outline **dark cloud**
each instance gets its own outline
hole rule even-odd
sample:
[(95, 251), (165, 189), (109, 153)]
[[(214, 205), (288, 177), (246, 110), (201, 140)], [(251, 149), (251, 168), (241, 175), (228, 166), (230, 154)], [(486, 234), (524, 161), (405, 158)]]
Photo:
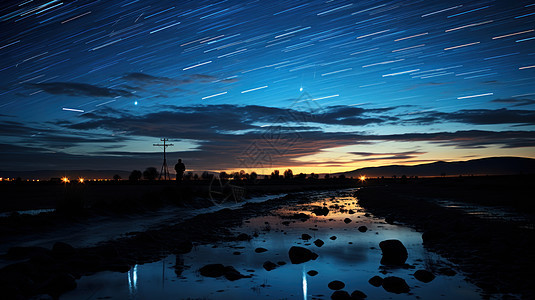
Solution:
[(218, 80), (218, 78), (214, 76), (202, 74), (192, 74), (187, 77), (190, 78), (194, 80), (198, 80), (202, 82), (212, 82)]
[[(119, 136), (117, 137), (113, 137), (105, 134), (90, 132), (76, 132), (63, 130), (49, 126), (30, 126), (14, 121), (0, 121), (0, 136), (13, 139), (16, 138), (20, 143), (40, 146), (43, 149), (63, 149), (77, 146), (82, 144), (93, 143), (114, 143), (128, 140), (128, 138)], [(73, 124), (69, 122), (59, 122), (59, 124), (68, 125)]]
[(427, 133), (411, 133), (392, 135), (372, 136), (362, 137), (370, 140), (393, 141), (416, 142), (414, 141), (424, 142), (428, 142), (442, 146), (452, 146), (458, 148), (483, 148), (491, 146), (498, 146), (502, 148), (512, 148), (535, 147), (535, 131), (501, 131), (497, 132), (493, 131), (472, 130), (468, 131), (447, 132)]
[(426, 154), (426, 152), (410, 151), (406, 152), (399, 152), (384, 153), (362, 152), (348, 152), (350, 153), (359, 156), (368, 157), (372, 157), (372, 159), (408, 159), (413, 158), (420, 155)]
[(160, 84), (173, 86), (174, 85), (188, 84), (198, 82), (204, 83), (208, 83), (220, 81), (225, 83), (236, 82), (238, 78), (230, 78), (221, 79), (215, 76), (204, 74), (191, 74), (182, 76), (177, 79), (161, 76), (155, 76), (144, 73), (136, 72), (132, 73), (127, 73), (121, 78), (128, 81), (135, 82), (145, 84)]
[(125, 75), (122, 77), (124, 80), (140, 82), (147, 84), (160, 84), (173, 85), (178, 83), (179, 81), (176, 80), (171, 78), (167, 77), (154, 76), (143, 73), (135, 72), (137, 73), (129, 73)]
[(89, 84), (82, 83), (66, 82), (53, 82), (49, 83), (43, 83), (27, 84), (27, 86), (34, 88), (40, 89), (50, 94), (57, 95), (78, 96), (101, 97), (115, 97), (119, 96), (128, 97), (132, 97), (135, 95), (128, 91), (120, 89), (115, 89), (97, 86)]
[(501, 103), (510, 104), (514, 104), (511, 106), (515, 107), (531, 105), (533, 105), (535, 104), (535, 100), (531, 99), (523, 99), (510, 98), (506, 99), (496, 99), (491, 101), (491, 102), (496, 103)]
[(60, 151), (51, 151), (43, 148), (5, 144), (0, 144), (0, 164), (3, 170), (13, 170), (17, 171), (34, 170), (78, 170), (82, 169), (103, 170), (110, 169), (110, 165), (117, 169), (130, 171), (132, 168), (143, 169), (150, 166), (157, 167), (161, 157), (161, 153), (146, 153), (142, 156), (131, 155), (127, 155), (123, 157), (108, 155), (100, 155), (96, 156), (88, 155), (76, 155), (67, 153)]
[[(168, 149), (170, 159), (182, 158), (188, 161), (188, 168), (199, 170), (209, 169), (214, 170), (240, 168), (281, 167), (295, 165), (319, 166), (327, 162), (299, 162), (298, 158), (319, 153), (328, 148), (379, 143), (385, 141), (422, 142), (465, 149), (493, 147), (510, 148), (535, 147), (535, 133), (531, 131), (507, 131), (499, 132), (479, 130), (448, 132), (409, 133), (390, 135), (372, 135), (354, 130), (350, 131), (326, 132), (321, 127), (325, 125), (383, 124), (397, 119), (389, 115), (393, 109), (371, 110), (359, 107), (343, 106), (325, 107), (318, 111), (304, 111), (288, 108), (279, 108), (255, 105), (243, 106), (225, 104), (200, 106), (165, 106), (163, 111), (137, 115), (114, 109), (105, 109), (82, 115), (72, 121), (59, 121), (42, 126), (25, 124), (11, 120), (0, 122), (0, 136), (21, 140), (21, 145), (30, 145), (41, 150), (35, 152), (35, 157), (40, 157), (41, 163), (74, 164), (73, 160), (79, 159), (78, 168), (88, 161), (111, 162), (114, 156), (118, 160), (112, 164), (141, 168), (160, 160), (160, 153), (139, 153), (115, 150), (128, 139), (139, 137), (155, 138), (155, 142), (162, 137), (178, 140), (187, 140), (198, 147), (194, 150)], [(448, 113), (427, 112), (424, 116), (436, 121), (455, 120), (488, 124), (489, 120), (483, 122), (475, 112), (483, 114), (493, 122), (510, 120), (530, 111), (486, 110), (473, 110)], [(352, 152), (355, 156), (354, 161), (381, 160), (393, 160), (416, 161), (423, 152), (415, 151), (398, 152), (394, 150), (388, 153)], [(95, 149), (84, 156), (67, 155), (63, 149), (89, 144)], [(2, 149), (15, 161), (25, 156)], [(54, 151), (65, 155), (50, 154)], [(86, 167), (95, 168), (89, 162)], [(524, 118), (529, 119), (531, 115), (527, 114)]]
[(319, 123), (343, 125), (358, 126), (366, 125), (376, 123), (376, 124), (381, 123), (388, 121), (396, 121), (399, 119), (396, 117), (385, 116), (379, 117), (365, 117), (364, 115), (367, 113), (375, 113), (387, 111), (387, 110), (376, 109), (370, 110), (366, 110), (362, 108), (351, 106), (333, 106), (328, 108), (314, 121)]
[(529, 110), (510, 110), (503, 108), (505, 109), (491, 110), (485, 109), (463, 110), (451, 113), (435, 112), (428, 112), (420, 113), (420, 117), (410, 119), (407, 121), (420, 124), (427, 124), (443, 122), (457, 122), (469, 124), (480, 125), (503, 124), (535, 125), (535, 111)]
[(116, 131), (125, 131), (130, 134), (145, 136), (196, 139), (200, 133), (213, 135), (224, 132), (250, 130), (262, 131), (266, 129), (260, 125), (282, 126), (283, 130), (297, 130), (304, 131), (317, 129), (315, 127), (305, 126), (297, 128), (295, 124), (301, 123), (339, 125), (365, 125), (384, 122), (388, 120), (397, 120), (393, 117), (387, 117), (383, 119), (379, 117), (365, 117), (366, 112), (363, 108), (338, 106), (328, 107), (319, 113), (302, 111), (291, 109), (270, 107), (254, 105), (242, 106), (225, 104), (217, 105), (182, 107), (166, 106), (167, 110), (139, 116), (119, 112), (115, 115), (86, 114), (82, 117), (90, 120), (80, 123), (66, 125), (72, 129), (85, 130), (98, 128)]

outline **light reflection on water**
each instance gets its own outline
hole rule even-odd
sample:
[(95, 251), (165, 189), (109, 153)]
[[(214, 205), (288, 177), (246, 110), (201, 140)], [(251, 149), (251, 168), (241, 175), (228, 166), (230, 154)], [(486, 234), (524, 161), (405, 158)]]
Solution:
[(307, 275), (305, 271), (305, 267), (303, 266), (302, 276), (303, 280), (302, 282), (303, 286), (303, 299), (306, 300), (307, 298)]
[[(245, 233), (256, 236), (251, 241), (222, 243), (214, 245), (197, 245), (190, 253), (183, 255), (171, 255), (163, 261), (135, 266), (126, 274), (104, 272), (80, 279), (76, 290), (64, 295), (61, 299), (95, 299), (106, 297), (117, 299), (183, 299), (187, 298), (218, 299), (296, 299), (329, 299), (332, 292), (327, 286), (330, 281), (339, 280), (346, 284), (345, 291), (360, 290), (367, 294), (369, 299), (413, 299), (417, 296), (423, 299), (481, 299), (476, 287), (465, 282), (461, 274), (450, 277), (439, 275), (430, 283), (419, 282), (411, 275), (418, 269), (434, 270), (451, 264), (434, 253), (427, 252), (422, 245), (421, 234), (403, 226), (391, 225), (364, 212), (353, 197), (341, 196), (333, 198), (326, 196), (312, 203), (274, 211), (272, 215), (249, 219), (239, 228), (234, 229), (236, 233)], [(415, 269), (397, 268), (383, 269), (380, 264), (381, 252), (378, 246), (380, 241), (393, 238), (401, 240), (409, 252), (408, 264), (415, 265)], [(375, 275), (384, 276), (397, 276), (405, 279), (411, 288), (411, 294), (393, 294), (369, 285), (368, 280)], [(235, 281), (201, 276), (197, 270), (203, 266), (212, 263), (219, 263), (236, 268), (241, 274), (254, 276)], [(291, 265), (288, 256), (289, 247), (296, 245), (305, 247), (320, 255), (317, 259), (300, 265)], [(323, 202), (329, 206), (338, 205), (338, 209), (331, 207), (328, 216), (316, 216), (310, 211), (317, 206), (323, 206)], [(284, 218), (295, 213), (304, 213), (312, 217), (306, 221)], [(277, 264), (281, 262), (287, 263), (267, 272), (262, 265), (268, 260)], [(311, 242), (319, 238), (326, 243), (320, 248)], [(369, 230), (363, 233), (356, 229), (364, 224)], [(307, 241), (300, 238), (304, 232), (313, 238)], [(258, 246), (269, 250), (262, 253), (254, 253)], [(319, 272), (315, 277), (306, 273), (311, 270)], [(349, 217), (352, 221), (347, 224), (342, 220)], [(171, 260), (175, 265), (166, 264)], [(349, 208), (355, 212), (350, 215)]]
[(136, 264), (134, 267), (129, 270), (127, 274), (128, 278), (128, 280), (129, 294), (131, 298), (135, 298), (137, 294), (137, 269), (138, 265)]
[(0, 217), (8, 217), (12, 215), (14, 213), (30, 215), (37, 215), (41, 213), (46, 213), (55, 211), (55, 209), (36, 209), (34, 210), (23, 210), (12, 212), (4, 212), (0, 213)]

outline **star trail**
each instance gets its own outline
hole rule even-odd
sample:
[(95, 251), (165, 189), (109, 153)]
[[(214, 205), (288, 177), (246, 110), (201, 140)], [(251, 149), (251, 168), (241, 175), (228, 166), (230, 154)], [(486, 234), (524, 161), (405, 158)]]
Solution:
[(535, 2), (531, 1), (483, 0), (479, 1), (232, 1), (60, 1), (3, 1), (0, 5), (0, 143), (2, 169), (134, 169), (159, 164), (160, 153), (151, 144), (166, 137), (175, 143), (170, 156), (184, 158), (190, 170), (266, 170), (290, 167), (296, 172), (331, 172), (388, 164), (413, 164), (438, 160), (457, 160), (491, 156), (516, 156), (535, 157)]

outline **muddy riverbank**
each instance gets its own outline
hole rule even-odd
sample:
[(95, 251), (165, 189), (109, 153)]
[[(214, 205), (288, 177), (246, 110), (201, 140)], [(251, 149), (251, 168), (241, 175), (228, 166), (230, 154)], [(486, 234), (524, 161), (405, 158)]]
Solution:
[[(423, 232), (422, 238), (425, 247), (446, 257), (460, 266), (461, 270), (466, 273), (471, 282), (482, 288), (489, 295), (508, 295), (512, 298), (519, 295), (526, 299), (533, 299), (535, 295), (534, 283), (535, 253), (535, 235), (532, 226), (526, 226), (509, 220), (497, 218), (485, 218), (451, 207), (440, 206), (437, 199), (491, 206), (497, 203), (515, 208), (534, 206), (531, 202), (524, 203), (528, 186), (524, 186), (524, 192), (504, 187), (498, 190), (489, 179), (485, 184), (472, 185), (461, 180), (449, 180), (446, 185), (437, 181), (427, 184), (394, 184), (364, 188), (356, 192), (360, 205), (374, 214), (384, 218), (390, 223), (404, 224)], [(514, 198), (516, 194), (523, 198)]]

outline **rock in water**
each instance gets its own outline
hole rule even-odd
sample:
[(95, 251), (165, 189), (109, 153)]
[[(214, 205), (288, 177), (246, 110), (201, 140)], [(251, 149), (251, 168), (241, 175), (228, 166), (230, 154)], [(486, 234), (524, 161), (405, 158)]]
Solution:
[(381, 260), (381, 264), (386, 265), (403, 265), (408, 257), (407, 251), (404, 245), (398, 240), (393, 239), (389, 240), (382, 241), (379, 245), (382, 251), (383, 256)]
[(435, 275), (430, 272), (426, 270), (418, 270), (414, 273), (414, 277), (418, 280), (425, 283), (431, 282), (435, 277)]
[(297, 246), (294, 246), (290, 248), (289, 253), (289, 257), (292, 264), (298, 264), (306, 262), (310, 260), (315, 260), (318, 256), (317, 254), (305, 248)]
[(304, 240), (310, 240), (312, 237), (308, 234), (304, 233), (306, 234), (302, 234), (301, 238)]
[(358, 229), (359, 232), (366, 232), (368, 230), (366, 226), (359, 226)]
[(318, 239), (314, 241), (314, 244), (318, 247), (320, 247), (324, 245), (324, 242), (320, 239)]
[(367, 298), (367, 295), (361, 291), (357, 290), (356, 290), (351, 293), (351, 299), (363, 299)]
[(331, 299), (334, 300), (350, 300), (352, 299), (348, 292), (346, 291), (342, 291), (338, 290), (340, 291), (336, 291), (331, 295)]
[(227, 280), (234, 281), (243, 278), (247, 278), (250, 276), (245, 276), (243, 275), (233, 267), (231, 266), (226, 266), (224, 272), (224, 276)]
[(221, 264), (209, 264), (199, 269), (201, 275), (208, 277), (217, 277), (224, 276), (227, 280), (234, 281), (243, 278), (247, 278), (251, 276), (246, 276), (237, 271), (234, 267), (230, 266), (225, 266)]
[(345, 286), (345, 284), (343, 282), (336, 280), (329, 283), (328, 286), (331, 290), (340, 290), (344, 288)]
[(382, 285), (385, 290), (389, 292), (398, 294), (403, 293), (407, 293), (411, 290), (407, 284), (404, 279), (398, 277), (392, 276), (384, 278)]
[(252, 239), (253, 238), (249, 235), (245, 233), (241, 233), (237, 236), (237, 240), (240, 241), (248, 241)]
[(327, 216), (329, 212), (329, 209), (326, 207), (319, 208), (319, 207), (317, 208), (315, 208), (311, 211), (318, 216)]
[(319, 273), (315, 270), (311, 270), (306, 273), (310, 276), (315, 276)]
[(258, 253), (262, 253), (268, 251), (267, 249), (260, 247), (259, 247), (255, 249), (255, 252)]
[(200, 273), (202, 276), (211, 277), (219, 277), (223, 275), (225, 271), (225, 267), (221, 264), (208, 264), (199, 269)]
[(278, 267), (278, 265), (270, 261), (265, 261), (267, 262), (264, 262), (263, 266), (265, 270), (270, 271)]
[(349, 218), (345, 218), (344, 221), (344, 223), (349, 224), (347, 223), (351, 223), (352, 220)]
[(383, 278), (379, 276), (375, 276), (370, 279), (369, 280), (368, 282), (372, 285), (376, 287), (377, 287), (381, 286), (383, 282)]

